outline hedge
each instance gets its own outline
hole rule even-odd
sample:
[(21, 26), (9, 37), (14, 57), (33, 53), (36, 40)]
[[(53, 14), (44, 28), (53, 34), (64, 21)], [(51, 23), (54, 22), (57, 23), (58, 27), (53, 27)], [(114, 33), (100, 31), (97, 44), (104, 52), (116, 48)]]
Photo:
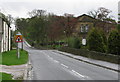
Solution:
[(67, 47), (64, 47), (57, 49), (64, 52), (66, 52), (76, 55), (87, 57), (93, 59), (105, 61), (117, 64), (120, 63), (118, 61), (120, 57), (120, 56), (111, 54), (104, 53), (93, 51), (91, 51), (83, 49), (76, 49)]

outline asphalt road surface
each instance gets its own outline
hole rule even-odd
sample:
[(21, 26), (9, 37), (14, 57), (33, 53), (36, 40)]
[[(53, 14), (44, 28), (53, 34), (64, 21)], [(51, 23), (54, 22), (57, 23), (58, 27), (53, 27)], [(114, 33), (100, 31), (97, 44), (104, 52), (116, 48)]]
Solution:
[(66, 56), (53, 52), (53, 50), (40, 50), (28, 47), (24, 42), (24, 49), (28, 51), (30, 55), (30, 60), (32, 64), (33, 68), (33, 80), (118, 80), (118, 73), (114, 71), (110, 70), (100, 67), (89, 64), (88, 64), (84, 62), (79, 61)]

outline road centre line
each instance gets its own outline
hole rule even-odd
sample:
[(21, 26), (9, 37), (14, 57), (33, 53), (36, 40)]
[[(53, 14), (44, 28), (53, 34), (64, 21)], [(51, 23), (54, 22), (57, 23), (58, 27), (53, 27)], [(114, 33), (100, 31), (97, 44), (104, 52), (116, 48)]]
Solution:
[(69, 67), (63, 64), (60, 64), (66, 68), (67, 68)]
[(78, 75), (82, 77), (86, 77), (82, 75), (74, 70), (72, 70), (73, 73)]
[(51, 57), (49, 55), (46, 56)]
[(59, 63), (59, 61), (55, 60), (54, 61), (54, 62)]

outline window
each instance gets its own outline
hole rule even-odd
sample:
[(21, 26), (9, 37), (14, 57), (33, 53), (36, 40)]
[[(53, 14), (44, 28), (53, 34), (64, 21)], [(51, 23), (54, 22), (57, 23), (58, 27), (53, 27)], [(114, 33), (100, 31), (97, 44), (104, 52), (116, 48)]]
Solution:
[(85, 27), (85, 32), (88, 32), (89, 25), (87, 24)]
[(81, 26), (81, 32), (85, 32), (83, 30), (83, 26)]
[(80, 28), (82, 29), (80, 29), (82, 33), (83, 32), (88, 32), (89, 25), (88, 24), (84, 25), (82, 24)]

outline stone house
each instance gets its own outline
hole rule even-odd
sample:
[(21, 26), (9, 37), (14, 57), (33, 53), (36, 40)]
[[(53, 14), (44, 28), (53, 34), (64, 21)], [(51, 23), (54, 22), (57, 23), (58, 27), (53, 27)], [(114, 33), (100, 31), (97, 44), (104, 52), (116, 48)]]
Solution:
[(11, 31), (10, 26), (6, 23), (8, 22), (5, 22), (3, 18), (0, 18), (0, 54), (2, 52), (9, 51), (11, 48)]
[(73, 35), (81, 37), (83, 41), (87, 41), (86, 40), (87, 35), (91, 28), (95, 27), (96, 28), (100, 28), (104, 30), (106, 34), (107, 35), (110, 31), (111, 30), (115, 28), (116, 28), (117, 23), (116, 25), (116, 23), (107, 22), (99, 20), (85, 14), (84, 14), (80, 16), (76, 18), (75, 17), (76, 21), (74, 27)]

